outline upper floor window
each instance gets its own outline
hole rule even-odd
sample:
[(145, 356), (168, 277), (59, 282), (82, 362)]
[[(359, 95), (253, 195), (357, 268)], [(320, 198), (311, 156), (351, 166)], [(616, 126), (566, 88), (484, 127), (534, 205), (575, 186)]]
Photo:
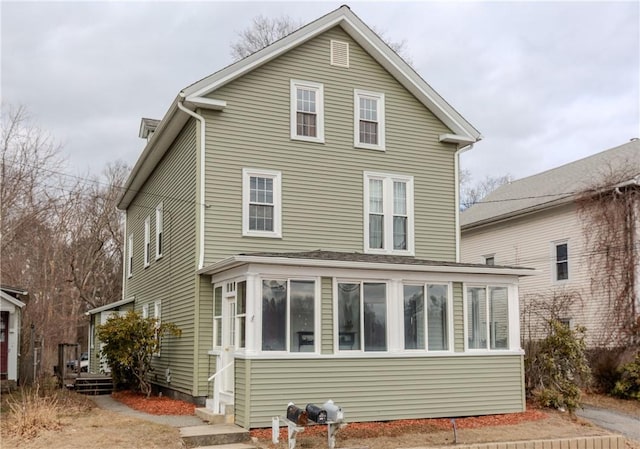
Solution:
[(160, 203), (156, 208), (156, 255), (156, 259), (162, 258), (164, 248), (163, 233), (163, 203)]
[(568, 255), (568, 243), (566, 242), (554, 244), (554, 250), (555, 254), (554, 261), (554, 280), (559, 281), (568, 280), (569, 276)]
[(495, 255), (492, 254), (490, 255), (483, 256), (484, 264), (490, 266), (494, 266), (495, 264)]
[(337, 347), (342, 350), (387, 351), (387, 288), (386, 283), (367, 282), (338, 282), (337, 287), (337, 314), (338, 324)]
[(243, 236), (281, 237), (281, 173), (277, 171), (243, 169)]
[(385, 150), (385, 115), (384, 94), (364, 91), (355, 89), (354, 92), (354, 146), (361, 148)]
[(128, 238), (127, 245), (127, 274), (130, 278), (133, 274), (133, 240), (134, 242), (133, 234), (130, 234)]
[(427, 285), (403, 285), (404, 301), (404, 348), (423, 350), (427, 347), (429, 351), (446, 351), (450, 349), (450, 330), (452, 326), (451, 321), (450, 303), (447, 284), (429, 284)]
[(466, 292), (466, 332), (468, 349), (483, 349), (500, 350), (509, 349), (509, 336), (510, 332), (508, 288), (503, 286), (468, 286)]
[(364, 222), (365, 246), (365, 252), (393, 253), (409, 255), (413, 254), (413, 178), (408, 176), (364, 172), (364, 194), (365, 218)]
[(324, 119), (323, 88), (323, 84), (306, 81), (291, 80), (291, 139), (305, 140), (315, 142), (324, 142)]
[(144, 266), (147, 267), (150, 265), (150, 218), (149, 216), (145, 219), (144, 228)]
[(316, 283), (312, 280), (262, 280), (262, 351), (315, 352), (317, 343), (316, 322)]

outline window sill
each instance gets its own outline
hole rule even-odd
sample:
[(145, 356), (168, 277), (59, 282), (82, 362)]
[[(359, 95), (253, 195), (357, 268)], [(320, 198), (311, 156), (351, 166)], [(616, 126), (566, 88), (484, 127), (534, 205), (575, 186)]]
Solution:
[(279, 239), (283, 238), (281, 233), (273, 232), (269, 232), (249, 231), (245, 231), (242, 236), (245, 237), (271, 238), (275, 239)]
[(384, 145), (375, 145), (359, 143), (354, 143), (354, 148), (358, 149), (373, 150), (382, 152), (386, 152), (386, 149)]
[(326, 142), (325, 141), (324, 137), (318, 137), (318, 138), (303, 136), (291, 135), (291, 140), (308, 142), (311, 143), (316, 143), (323, 144)]
[(375, 249), (365, 248), (364, 253), (367, 254), (389, 255), (406, 256), (415, 256), (415, 251), (411, 250), (393, 250)]
[(163, 255), (161, 253), (160, 255), (156, 255), (155, 260), (157, 261), (161, 259), (162, 259)]

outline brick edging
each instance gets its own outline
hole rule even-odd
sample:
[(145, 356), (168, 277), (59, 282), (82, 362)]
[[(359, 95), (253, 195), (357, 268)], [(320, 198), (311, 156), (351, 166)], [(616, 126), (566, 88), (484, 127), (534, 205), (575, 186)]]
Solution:
[(625, 440), (623, 436), (611, 434), (611, 435), (590, 436), (569, 438), (548, 439), (508, 442), (478, 443), (470, 444), (460, 444), (428, 449), (451, 449), (453, 446), (456, 449), (625, 449)]

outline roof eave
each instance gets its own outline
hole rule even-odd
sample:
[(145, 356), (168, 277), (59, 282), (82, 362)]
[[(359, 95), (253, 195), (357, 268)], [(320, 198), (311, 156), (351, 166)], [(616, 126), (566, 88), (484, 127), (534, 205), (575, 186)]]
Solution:
[(401, 264), (351, 261), (300, 258), (235, 255), (199, 270), (197, 274), (212, 275), (244, 265), (253, 263), (257, 264), (289, 266), (299, 266), (321, 268), (339, 268), (366, 269), (382, 271), (404, 271), (450, 273), (455, 274), (476, 274), (522, 276), (528, 276), (538, 274), (537, 270), (525, 268), (505, 268), (486, 266), (476, 266), (470, 267), (464, 266), (434, 265)]
[(98, 313), (128, 304), (135, 301), (135, 296), (133, 296), (128, 298), (98, 307), (85, 312), (87, 316)]
[(25, 303), (21, 301), (2, 290), (0, 290), (0, 297), (5, 300), (17, 307), (21, 309), (26, 305)]

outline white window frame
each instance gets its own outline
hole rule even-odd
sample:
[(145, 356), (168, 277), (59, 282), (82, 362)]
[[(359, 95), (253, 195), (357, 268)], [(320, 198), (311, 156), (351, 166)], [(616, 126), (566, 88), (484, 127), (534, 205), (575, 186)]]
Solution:
[(143, 304), (142, 307), (142, 318), (145, 319), (149, 318), (149, 304)]
[[(483, 256), (482, 257), (482, 263), (488, 266), (494, 266), (495, 264), (495, 254), (488, 254)], [(488, 263), (490, 259), (494, 263), (490, 264)]]
[[(282, 238), (281, 199), (281, 195), (282, 175), (280, 171), (254, 169), (244, 168), (242, 173), (243, 181), (242, 210), (243, 214), (242, 229), (242, 235), (249, 237), (257, 237), (278, 238)], [(250, 179), (252, 177), (271, 178), (273, 181), (273, 217), (274, 221), (273, 226), (273, 231), (250, 230), (249, 225)]]
[[(323, 84), (314, 82), (290, 79), (290, 117), (291, 139), (320, 143), (324, 143), (324, 89)], [(316, 94), (316, 117), (317, 135), (314, 137), (310, 136), (298, 135), (297, 130), (297, 90), (300, 88), (307, 90), (313, 90)]]
[[(551, 271), (552, 282), (558, 284), (568, 283), (571, 277), (570, 264), (569, 262), (570, 258), (568, 239), (564, 239), (551, 242), (551, 258), (552, 262)], [(557, 258), (557, 247), (561, 245), (566, 245), (567, 249), (567, 257), (566, 261), (567, 267), (567, 279), (558, 279), (558, 264), (559, 262)]]
[[(406, 281), (401, 283), (401, 288), (400, 295), (398, 302), (401, 308), (399, 315), (399, 326), (402, 331), (400, 338), (400, 344), (403, 351), (413, 353), (432, 353), (436, 354), (453, 353), (455, 344), (454, 335), (453, 304), (454, 300), (453, 295), (453, 287), (451, 281), (439, 281), (436, 280), (427, 282), (416, 282)], [(425, 349), (406, 349), (404, 338), (405, 334), (404, 323), (404, 286), (418, 286), (422, 287), (425, 294), (424, 299), (425, 313), (424, 311)], [(428, 336), (429, 328), (428, 324), (427, 295), (429, 285), (447, 286), (447, 333), (446, 337), (448, 350), (430, 350)]]
[(145, 268), (149, 267), (150, 263), (150, 216), (147, 216), (144, 223), (144, 266)]
[[(463, 306), (464, 340), (464, 348), (465, 352), (476, 353), (484, 353), (503, 354), (510, 351), (520, 351), (520, 323), (517, 287), (512, 284), (507, 284), (496, 282), (483, 283), (474, 282), (472, 283), (463, 283)], [(489, 288), (507, 288), (507, 295), (508, 343), (507, 348), (499, 349), (491, 349), (490, 325), (489, 314)], [(486, 323), (486, 331), (487, 339), (485, 348), (469, 348), (468, 297), (468, 288), (484, 288), (486, 293), (485, 296), (487, 318)]]
[[(415, 243), (414, 230), (414, 182), (412, 176), (372, 172), (365, 171), (363, 174), (364, 192), (364, 215), (363, 219), (364, 229), (364, 252), (372, 254), (414, 255), (415, 251), (414, 247)], [(369, 248), (369, 216), (370, 212), (369, 195), (369, 181), (373, 179), (383, 180), (383, 209), (384, 223), (383, 248)], [(406, 183), (407, 248), (403, 250), (393, 248), (393, 183), (397, 181)]]
[(133, 276), (133, 248), (134, 236), (132, 232), (128, 237), (127, 246), (127, 277), (130, 278)]
[[(357, 148), (385, 151), (385, 95), (382, 93), (367, 91), (358, 89), (354, 89), (354, 146)], [(375, 100), (377, 104), (378, 143), (376, 144), (365, 143), (360, 141), (360, 98)]]
[[(289, 357), (298, 357), (302, 358), (319, 355), (321, 348), (321, 317), (322, 313), (321, 304), (322, 297), (321, 284), (321, 278), (317, 277), (301, 276), (295, 276), (285, 277), (276, 275), (270, 276), (265, 276), (256, 277), (255, 284), (255, 293), (259, 299), (256, 303), (256, 314), (258, 318), (256, 329), (255, 350), (262, 355), (269, 357), (269, 356), (280, 357), (285, 354)], [(263, 322), (262, 309), (262, 285), (264, 280), (269, 281), (287, 282), (286, 339), (286, 350), (270, 351), (262, 349), (262, 327)], [(291, 291), (290, 284), (297, 281), (314, 282), (314, 350), (309, 352), (292, 352), (290, 346), (290, 293)], [(247, 346), (249, 341), (247, 337)]]
[(159, 331), (161, 324), (161, 300), (155, 300), (153, 304), (154, 308), (154, 312), (155, 326), (156, 331), (155, 338), (158, 343), (158, 350), (152, 354), (153, 356), (160, 357), (161, 353), (161, 349), (160, 347), (161, 343), (161, 339), (159, 335)]
[(162, 202), (156, 207), (155, 220), (155, 259), (157, 260), (163, 257), (163, 249), (166, 242), (163, 226), (164, 227), (163, 221), (164, 222), (163, 204)]
[[(222, 338), (223, 340), (222, 331), (223, 307), (225, 297), (224, 296), (224, 283), (217, 283), (213, 285), (213, 296), (212, 294), (213, 301), (213, 333), (212, 348), (215, 350), (222, 350)], [(220, 313), (216, 316), (216, 289), (220, 288)], [(218, 343), (217, 338), (219, 332), (220, 334), (220, 340)]]
[[(391, 312), (390, 304), (393, 299), (392, 285), (388, 280), (380, 279), (366, 279), (334, 278), (333, 287), (333, 336), (334, 354), (355, 354), (374, 355), (389, 354), (394, 353), (392, 337), (392, 327), (397, 329), (397, 323), (391, 321), (397, 319)], [(386, 350), (382, 351), (365, 351), (364, 323), (364, 284), (385, 284), (386, 327), (385, 332)], [(360, 285), (360, 303), (359, 307), (360, 311), (359, 323), (360, 327), (358, 330), (360, 342), (360, 349), (340, 349), (339, 332), (339, 294), (338, 292), (339, 284), (356, 284)]]

